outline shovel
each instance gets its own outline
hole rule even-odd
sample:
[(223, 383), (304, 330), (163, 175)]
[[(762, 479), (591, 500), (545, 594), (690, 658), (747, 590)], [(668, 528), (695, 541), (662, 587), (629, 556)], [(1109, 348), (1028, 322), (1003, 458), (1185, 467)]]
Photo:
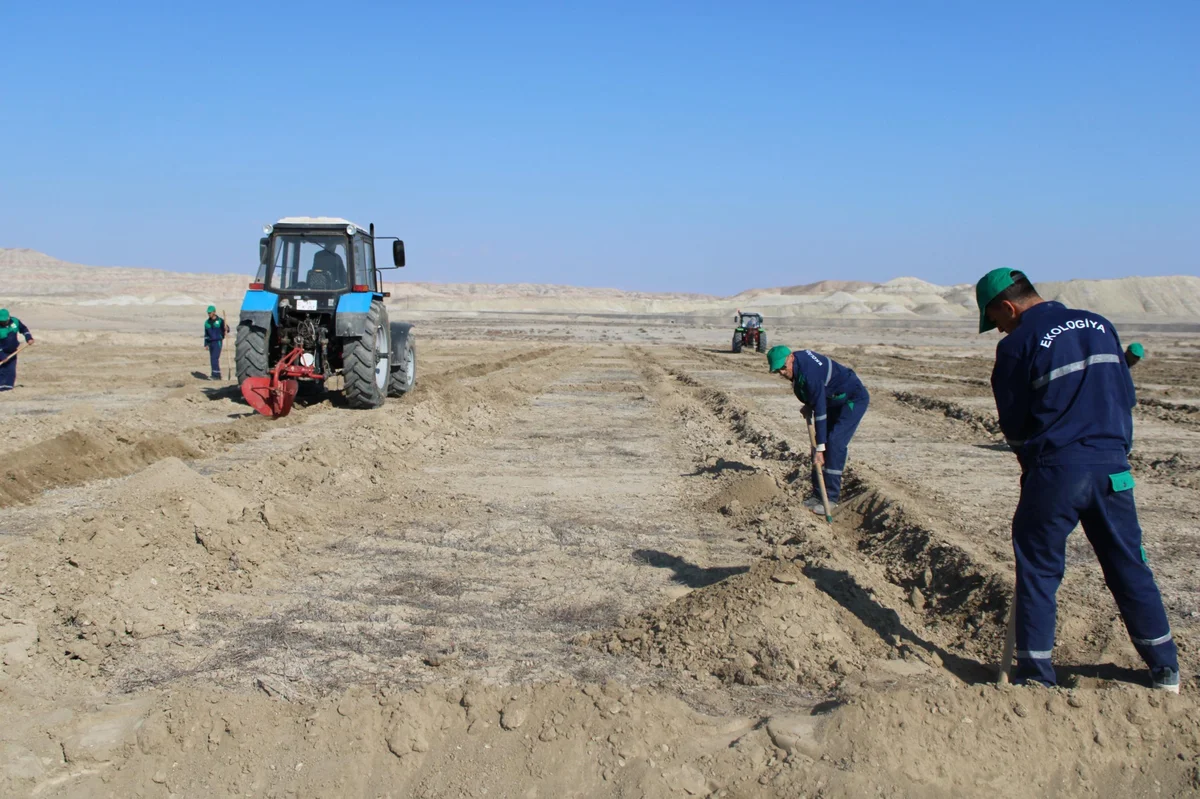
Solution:
[(31, 346), (31, 343), (27, 342), (19, 346), (17, 350), (10, 354), (1, 361), (0, 362), (0, 366), (2, 366), (18, 356), (21, 352)]
[(817, 444), (816, 439), (815, 426), (810, 414), (806, 418), (810, 440), (811, 452), (813, 459), (813, 468), (816, 475), (820, 495), (824, 508), (827, 523), (832, 524), (833, 519), (823, 475), (823, 470), (817, 467), (815, 457)]
[(230, 355), (226, 343), (227, 335), (228, 331), (227, 326), (227, 317), (223, 309), (220, 315), (225, 325), (225, 335), (222, 340), (222, 347), (223, 353), (222, 358), (224, 362), (223, 366), (226, 377), (225, 379), (229, 379), (234, 376), (230, 363)]

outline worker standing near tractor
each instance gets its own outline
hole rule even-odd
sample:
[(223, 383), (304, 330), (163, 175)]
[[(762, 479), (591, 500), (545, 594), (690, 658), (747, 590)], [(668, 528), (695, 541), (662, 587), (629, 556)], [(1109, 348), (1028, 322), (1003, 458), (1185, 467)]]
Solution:
[(222, 378), (220, 366), (220, 358), (224, 340), (227, 335), (227, 327), (224, 319), (217, 315), (215, 306), (209, 305), (207, 309), (208, 316), (204, 324), (204, 343), (210, 354), (211, 379), (219, 380)]
[(1133, 494), (1134, 482), (1127, 459), (1132, 445), (1132, 409), (1136, 402), (1134, 386), (1116, 330), (1107, 318), (1041, 298), (1023, 272), (1002, 268), (987, 273), (975, 286), (981, 333), (997, 328), (1007, 335), (998, 343), (991, 381), (1002, 430), (1021, 465), (1020, 496), (1013, 519), (1012, 536), (1016, 563), (1014, 684), (1057, 683), (1051, 660), (1056, 624), (1056, 593), (1065, 572), (1067, 537), (1079, 522), (1094, 550), (1136, 650), (1149, 667), (1153, 687), (1178, 693), (1180, 684), (1177, 652), (1161, 597), (1145, 555)]
[(35, 342), (32, 334), (24, 323), (12, 316), (7, 309), (0, 309), (0, 362), (0, 391), (12, 390), (16, 385), (17, 352), (23, 348), (19, 341), (19, 336), (25, 336), (25, 345), (31, 345)]
[(868, 407), (870, 395), (854, 371), (819, 353), (809, 350), (792, 351), (786, 346), (771, 347), (767, 354), (770, 372), (780, 375), (791, 382), (794, 394), (804, 406), (802, 412), (815, 428), (814, 466), (812, 480), (813, 494), (803, 505), (818, 515), (826, 514), (819, 487), (822, 476), (831, 511), (840, 499), (843, 472), (848, 456), (848, 446)]

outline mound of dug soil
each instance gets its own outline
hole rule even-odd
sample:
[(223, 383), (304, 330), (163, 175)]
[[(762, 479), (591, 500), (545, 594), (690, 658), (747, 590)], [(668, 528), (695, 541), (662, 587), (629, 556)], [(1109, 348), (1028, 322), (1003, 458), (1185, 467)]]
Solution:
[[(46, 731), (40, 739), (56, 744), (76, 778), (56, 790), (28, 748), (41, 746), (39, 740), (12, 747), (10, 755), (31, 760), (29, 769), (0, 783), (0, 793), (9, 796), (284, 796), (505, 797), (711, 796), (749, 757), (729, 745), (753, 727), (752, 720), (715, 720), (693, 712), (677, 700), (633, 690), (616, 683), (586, 684), (567, 683), (529, 687), (443, 687), (411, 692), (354, 688), (336, 696), (305, 702), (270, 698), (262, 691), (237, 695), (196, 687), (107, 707)], [(765, 746), (755, 746), (756, 761), (766, 763)]]
[(119, 504), (98, 512), (87, 512), (64, 523), (59, 531), (60, 555), (46, 571), (62, 589), (57, 596), (57, 614), (65, 627), (54, 632), (68, 657), (96, 666), (108, 660), (107, 648), (131, 639), (142, 639), (195, 627), (194, 610), (198, 596), (217, 591), (234, 591), (248, 586), (274, 553), (287, 546), (296, 520), (288, 519), (285, 532), (271, 529), (283, 523), (274, 506), (254, 503), (239, 492), (211, 481), (176, 458), (165, 458), (127, 480)]
[(782, 493), (776, 482), (775, 478), (766, 472), (760, 471), (738, 476), (718, 491), (702, 505), (705, 510), (734, 514), (740, 511), (749, 511), (754, 510), (779, 497)]
[(867, 692), (834, 711), (816, 731), (817, 748), (837, 769), (810, 768), (812, 761), (806, 757), (772, 781), (780, 796), (797, 796), (817, 789), (824, 798), (874, 796), (881, 781), (892, 788), (886, 795), (933, 797), (989, 796), (1002, 797), (1055, 796), (1135, 797), (1192, 795), (1199, 789), (1200, 716), (1191, 700), (1133, 689), (1097, 692), (979, 686), (971, 688)]
[(834, 690), (850, 676), (857, 677), (880, 666), (879, 662), (917, 656), (895, 634), (885, 641), (888, 620), (867, 617), (863, 611), (853, 612), (824, 590), (796, 564), (780, 565), (762, 560), (748, 571), (695, 591), (666, 607), (641, 615), (599, 643), (610, 652), (628, 652), (653, 665), (715, 677), (724, 682), (754, 685), (772, 682), (794, 682), (819, 693)]
[(45, 489), (79, 484), (94, 479), (126, 475), (166, 457), (193, 458), (200, 454), (190, 444), (173, 435), (142, 435), (112, 427), (99, 426), (86, 431), (72, 430), (9, 454), (6, 458), (8, 465), (0, 475), (0, 508), (28, 501)]

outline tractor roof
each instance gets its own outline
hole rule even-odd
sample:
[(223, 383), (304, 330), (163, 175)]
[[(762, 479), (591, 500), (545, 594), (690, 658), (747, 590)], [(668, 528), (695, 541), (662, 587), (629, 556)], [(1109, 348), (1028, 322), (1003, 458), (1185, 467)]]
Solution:
[(344, 227), (352, 224), (360, 230), (364, 232), (369, 232), (369, 227), (357, 224), (343, 218), (333, 217), (317, 217), (298, 216), (280, 218), (276, 224), (281, 225), (311, 226), (314, 227)]

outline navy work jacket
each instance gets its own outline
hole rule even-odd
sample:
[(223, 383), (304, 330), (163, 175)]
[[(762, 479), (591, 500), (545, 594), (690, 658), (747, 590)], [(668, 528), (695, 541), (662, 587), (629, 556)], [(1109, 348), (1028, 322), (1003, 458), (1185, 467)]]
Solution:
[(1099, 464), (1125, 465), (1132, 443), (1132, 409), (1136, 403), (1135, 389), (1117, 332), (1110, 321), (1096, 313), (1070, 309), (1057, 302), (1045, 302), (1025, 310), (1016, 329), (998, 343), (991, 381), (1001, 429), (1025, 469), (1040, 465)]
[(793, 391), (799, 401), (812, 408), (817, 444), (824, 445), (827, 440), (827, 410), (860, 400), (867, 396), (866, 390), (854, 371), (819, 353), (809, 350), (801, 350), (793, 353)]
[(28, 343), (32, 338), (31, 332), (24, 323), (14, 317), (10, 317), (10, 321), (0, 327), (0, 354), (7, 355), (16, 351), (21, 346), (17, 335), (23, 335)]
[(224, 319), (219, 317), (215, 320), (206, 319), (204, 325), (204, 337), (206, 345), (222, 342), (226, 335), (226, 328)]

